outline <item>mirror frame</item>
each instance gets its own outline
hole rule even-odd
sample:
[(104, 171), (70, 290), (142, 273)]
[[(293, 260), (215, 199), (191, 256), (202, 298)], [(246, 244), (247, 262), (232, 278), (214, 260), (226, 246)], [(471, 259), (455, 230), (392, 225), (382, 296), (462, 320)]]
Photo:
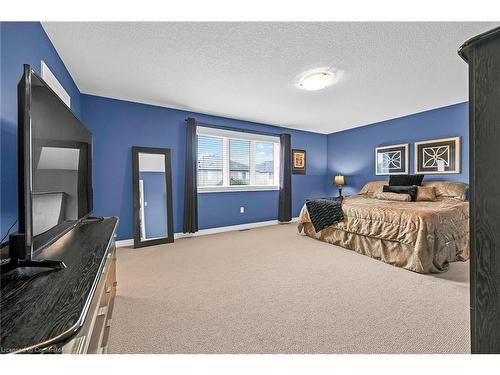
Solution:
[[(134, 229), (134, 248), (138, 248), (142, 247), (174, 242), (173, 220), (172, 199), (172, 182), (171, 159), (171, 153), (169, 148), (157, 148), (132, 146), (132, 168), (133, 190)], [(166, 194), (167, 222), (167, 236), (165, 237), (148, 240), (141, 240), (140, 219), (139, 177), (139, 153), (156, 154), (164, 155), (165, 161), (165, 178)]]

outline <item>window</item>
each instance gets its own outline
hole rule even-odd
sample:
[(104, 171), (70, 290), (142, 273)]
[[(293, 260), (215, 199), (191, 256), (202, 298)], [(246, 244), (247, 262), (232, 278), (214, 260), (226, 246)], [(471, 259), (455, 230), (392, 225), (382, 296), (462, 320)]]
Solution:
[(198, 187), (211, 186), (223, 186), (223, 142), (222, 138), (209, 136), (198, 135)]
[(277, 190), (279, 186), (279, 152), (280, 146), (278, 137), (217, 129), (199, 126), (197, 129), (198, 145), (197, 155), (198, 191), (203, 192), (257, 190)]

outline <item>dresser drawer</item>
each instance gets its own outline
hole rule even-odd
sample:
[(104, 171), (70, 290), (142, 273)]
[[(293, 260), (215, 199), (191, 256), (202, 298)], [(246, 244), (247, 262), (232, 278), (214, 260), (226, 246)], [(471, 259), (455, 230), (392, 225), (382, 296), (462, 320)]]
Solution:
[(116, 292), (116, 248), (113, 246), (107, 254), (105, 263), (98, 283), (83, 325), (77, 334), (68, 342), (62, 348), (62, 352), (76, 354), (91, 353), (106, 353), (110, 327), (112, 320), (112, 314)]

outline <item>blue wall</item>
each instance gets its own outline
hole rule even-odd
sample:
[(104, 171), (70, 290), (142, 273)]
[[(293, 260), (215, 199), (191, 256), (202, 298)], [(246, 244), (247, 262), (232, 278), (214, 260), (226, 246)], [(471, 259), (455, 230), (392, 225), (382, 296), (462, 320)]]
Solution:
[[(1, 214), (0, 233), (2, 237), (6, 234), (8, 229), (18, 219), (17, 190), (17, 85), (23, 73), (23, 64), (29, 64), (40, 74), (41, 60), (46, 63), (71, 97), (71, 107), (77, 116), (81, 115), (80, 93), (74, 82), (39, 22), (0, 22), (0, 87), (1, 157), (1, 184), (0, 188), (1, 202)], [(17, 224), (13, 230), (17, 230)]]
[[(297, 216), (306, 197), (322, 196), (326, 195), (327, 153), (327, 135), (299, 131), (262, 124), (225, 118), (118, 100), (84, 94), (81, 101), (82, 105), (83, 121), (93, 134), (94, 144), (94, 214), (99, 215), (116, 215), (120, 217), (120, 225), (118, 231), (118, 239), (128, 239), (133, 237), (131, 146), (171, 148), (172, 158), (174, 232), (182, 232), (183, 211), (185, 144), (185, 118), (194, 117), (199, 121), (212, 124), (252, 130), (278, 133), (289, 132), (292, 137), (292, 148), (307, 149), (307, 175), (292, 175), (293, 216)], [(278, 191), (266, 191), (264, 192), (245, 192), (205, 193), (199, 194), (199, 225), (201, 229), (277, 219)], [(240, 215), (240, 206), (245, 206), (245, 213)]]
[[(427, 140), (455, 136), (461, 136), (461, 174), (426, 175), (425, 180), (446, 180), (468, 182), (469, 175), (468, 114), (468, 102), (453, 105), (373, 124), (344, 131), (328, 134), (328, 174), (330, 179), (337, 174), (342, 174), (346, 176), (346, 185), (343, 190), (347, 194), (353, 194), (360, 190), (365, 183), (371, 180), (382, 180), (388, 177), (375, 175), (375, 147), (409, 142), (409, 171), (413, 174), (414, 160), (413, 146), (415, 141)], [(336, 187), (330, 186), (330, 193), (336, 192)]]

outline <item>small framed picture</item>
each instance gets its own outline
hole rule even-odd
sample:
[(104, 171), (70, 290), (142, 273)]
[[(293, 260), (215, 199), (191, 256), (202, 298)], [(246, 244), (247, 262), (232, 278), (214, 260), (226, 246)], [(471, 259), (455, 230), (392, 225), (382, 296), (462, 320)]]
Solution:
[(460, 137), (452, 137), (450, 138), (446, 138), (416, 142), (414, 143), (415, 174), (447, 174), (460, 173)]
[(409, 159), (408, 154), (409, 145), (408, 144), (401, 144), (379, 147), (375, 148), (375, 161), (376, 175), (395, 175), (408, 174)]
[(306, 174), (306, 152), (305, 150), (293, 149), (292, 152), (292, 174)]

